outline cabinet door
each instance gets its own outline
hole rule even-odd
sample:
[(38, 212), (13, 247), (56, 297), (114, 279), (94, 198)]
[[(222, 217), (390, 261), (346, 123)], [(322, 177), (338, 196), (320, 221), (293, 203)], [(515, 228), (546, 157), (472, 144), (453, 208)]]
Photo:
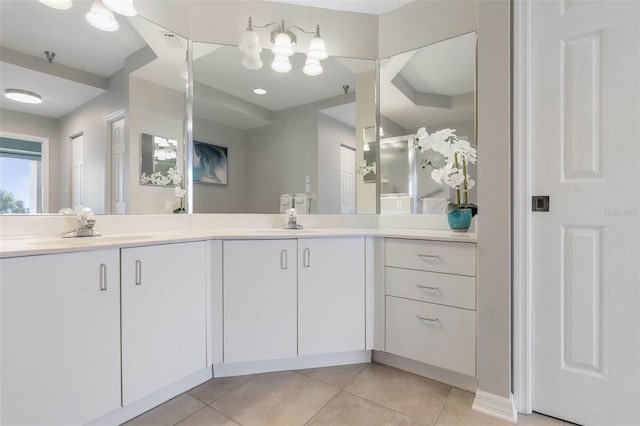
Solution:
[(122, 270), (122, 362), (123, 404), (127, 405), (190, 375), (206, 367), (206, 254), (204, 241), (123, 249), (121, 254)]
[(114, 249), (74, 253), (0, 259), (1, 353), (1, 410), (0, 425), (77, 425), (86, 423), (120, 407), (120, 395), (119, 252)]
[(223, 242), (224, 266), (224, 363), (296, 357), (297, 351), (296, 304), (296, 289), (297, 277), (296, 256), (297, 244), (296, 240), (257, 240), (253, 241), (227, 241)]
[(316, 239), (300, 239), (298, 246), (299, 275), (298, 284), (298, 321), (299, 355), (308, 355), (349, 351), (365, 349), (365, 258), (363, 238), (320, 238)]

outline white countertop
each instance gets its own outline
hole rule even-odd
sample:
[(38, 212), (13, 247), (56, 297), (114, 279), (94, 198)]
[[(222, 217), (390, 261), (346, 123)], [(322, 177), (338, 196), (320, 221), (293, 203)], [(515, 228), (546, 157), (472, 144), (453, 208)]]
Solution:
[(186, 230), (176, 231), (112, 234), (107, 234), (97, 237), (86, 237), (74, 238), (23, 236), (7, 237), (0, 239), (0, 258), (27, 256), (115, 248), (135, 247), (159, 244), (206, 240), (267, 239), (347, 237), (386, 237), (420, 239), (428, 240), (476, 243), (478, 235), (474, 232), (462, 233), (445, 230), (410, 229), (392, 228), (383, 229), (379, 228), (311, 228), (299, 230), (290, 230), (275, 228), (220, 228), (218, 229)]

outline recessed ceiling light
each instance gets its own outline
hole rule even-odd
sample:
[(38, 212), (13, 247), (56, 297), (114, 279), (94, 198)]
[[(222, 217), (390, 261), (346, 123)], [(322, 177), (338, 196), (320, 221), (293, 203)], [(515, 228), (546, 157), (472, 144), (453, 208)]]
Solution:
[(33, 104), (38, 104), (43, 102), (41, 96), (35, 93), (24, 90), (18, 89), (5, 89), (5, 97), (19, 102)]
[(263, 95), (267, 93), (268, 92), (264, 89), (260, 88), (257, 88), (253, 90), (253, 93), (257, 95)]
[(50, 7), (57, 9), (62, 9), (62, 10), (71, 8), (72, 6), (72, 0), (38, 0), (42, 3)]

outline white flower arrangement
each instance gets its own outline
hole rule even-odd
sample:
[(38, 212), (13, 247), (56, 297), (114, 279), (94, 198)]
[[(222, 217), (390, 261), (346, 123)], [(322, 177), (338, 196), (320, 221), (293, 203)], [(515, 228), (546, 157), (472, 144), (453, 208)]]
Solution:
[(164, 186), (168, 186), (175, 185), (174, 192), (180, 203), (180, 207), (173, 212), (184, 211), (183, 201), (186, 191), (182, 186), (182, 173), (172, 167), (167, 170), (166, 175), (160, 172), (156, 172), (150, 175), (143, 173), (141, 176), (141, 182)]
[(451, 204), (449, 210), (467, 207), (477, 212), (477, 206), (468, 203), (468, 190), (475, 186), (475, 180), (468, 178), (466, 166), (470, 163), (475, 164), (477, 160), (477, 151), (468, 141), (459, 139), (456, 135), (454, 129), (442, 129), (430, 134), (422, 127), (417, 131), (414, 143), (414, 148), (421, 153), (431, 150), (442, 155), (447, 163), (442, 167), (435, 167), (428, 158), (421, 158), (420, 163), (423, 168), (427, 166), (433, 167), (431, 178), (438, 184), (446, 184), (455, 190), (455, 202)]

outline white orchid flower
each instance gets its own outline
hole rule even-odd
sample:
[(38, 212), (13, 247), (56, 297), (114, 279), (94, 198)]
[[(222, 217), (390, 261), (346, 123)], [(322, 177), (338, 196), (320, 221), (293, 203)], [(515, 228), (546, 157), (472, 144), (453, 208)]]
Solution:
[(475, 186), (476, 182), (472, 179), (468, 179), (467, 182), (467, 189), (471, 189)]
[(174, 190), (175, 196), (178, 198), (182, 199), (186, 193), (186, 190), (178, 186), (176, 186)]

